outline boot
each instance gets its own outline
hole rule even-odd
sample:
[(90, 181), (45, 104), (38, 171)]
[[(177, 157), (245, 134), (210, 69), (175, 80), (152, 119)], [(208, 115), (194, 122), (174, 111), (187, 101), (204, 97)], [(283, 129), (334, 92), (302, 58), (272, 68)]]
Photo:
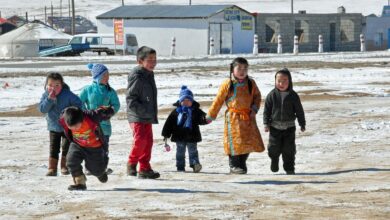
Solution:
[(47, 172), (46, 176), (57, 176), (57, 169), (58, 159), (57, 159), (50, 157), (49, 159), (49, 163), (48, 172)]
[(70, 185), (68, 188), (68, 190), (72, 191), (75, 190), (85, 190), (87, 189), (86, 184), (86, 180), (87, 180), (84, 174), (81, 175), (76, 177), (73, 177), (74, 185)]
[(140, 179), (156, 179), (160, 177), (160, 174), (159, 173), (152, 170), (148, 170), (146, 171), (140, 171), (138, 177)]
[(70, 173), (67, 167), (66, 166), (66, 156), (62, 156), (61, 159), (61, 164), (60, 162), (61, 168), (61, 174), (64, 175), (69, 175)]
[(279, 170), (279, 159), (271, 159), (271, 166), (270, 168), (272, 172), (278, 172)]
[(135, 165), (127, 164), (127, 175), (130, 176), (137, 176), (137, 165)]
[(106, 172), (104, 172), (104, 174), (98, 177), (97, 177), (100, 182), (105, 183), (108, 181), (108, 177)]
[(195, 173), (199, 173), (201, 171), (202, 167), (202, 165), (200, 164), (196, 164), (192, 166), (194, 174)]

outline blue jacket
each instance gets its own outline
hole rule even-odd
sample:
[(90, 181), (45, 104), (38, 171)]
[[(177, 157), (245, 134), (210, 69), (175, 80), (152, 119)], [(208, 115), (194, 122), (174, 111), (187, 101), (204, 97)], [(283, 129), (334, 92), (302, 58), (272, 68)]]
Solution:
[[(84, 87), (80, 94), (80, 98), (83, 104), (84, 109), (90, 110), (94, 110), (102, 106), (112, 106), (116, 114), (120, 108), (120, 103), (116, 91), (108, 85), (104, 85), (93, 82), (91, 85)], [(112, 134), (112, 130), (110, 120), (106, 120), (99, 123), (103, 131), (104, 135), (109, 136)]]
[(59, 95), (57, 96), (56, 100), (52, 100), (48, 98), (49, 92), (45, 91), (42, 96), (38, 108), (40, 112), (45, 114), (49, 131), (59, 132), (63, 132), (63, 128), (59, 122), (60, 116), (63, 110), (69, 106), (73, 106), (82, 107), (82, 103), (78, 96), (71, 92), (68, 85), (64, 84), (62, 89)]

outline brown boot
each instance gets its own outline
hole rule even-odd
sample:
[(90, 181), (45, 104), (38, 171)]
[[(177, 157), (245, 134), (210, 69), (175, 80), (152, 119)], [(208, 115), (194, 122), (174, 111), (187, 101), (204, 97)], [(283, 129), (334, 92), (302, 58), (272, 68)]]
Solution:
[(61, 174), (64, 175), (68, 175), (70, 174), (68, 169), (66, 165), (66, 156), (62, 156), (61, 159)]
[(48, 171), (46, 175), (47, 176), (57, 176), (57, 168), (58, 160), (54, 158), (50, 157), (49, 160), (49, 164)]
[(70, 185), (68, 188), (68, 190), (72, 191), (75, 190), (85, 190), (87, 189), (86, 184), (86, 180), (87, 180), (85, 175), (83, 173), (82, 175), (75, 177), (73, 177), (74, 185)]
[(135, 164), (136, 165), (127, 164), (127, 175), (130, 176), (137, 176), (137, 165)]

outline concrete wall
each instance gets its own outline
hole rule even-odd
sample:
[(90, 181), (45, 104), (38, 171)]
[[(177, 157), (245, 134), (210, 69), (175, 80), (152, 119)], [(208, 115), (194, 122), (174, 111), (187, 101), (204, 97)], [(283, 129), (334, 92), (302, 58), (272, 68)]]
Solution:
[(388, 41), (388, 34), (390, 27), (390, 17), (366, 17), (366, 24), (364, 32), (365, 32), (366, 40), (366, 49), (369, 50), (385, 50), (389, 48)]
[[(281, 34), (283, 41), (283, 52), (293, 52), (293, 43), (296, 27), (299, 29), (303, 29), (303, 34), (299, 46), (299, 52), (318, 52), (318, 36), (323, 34), (324, 51), (331, 51), (333, 47), (335, 51), (358, 51), (360, 48), (360, 35), (362, 32), (362, 26), (364, 18), (361, 14), (279, 14), (258, 14), (256, 18), (256, 32), (259, 36), (259, 50), (266, 52), (276, 52), (277, 48), (277, 35)], [(275, 30), (275, 41), (266, 41), (266, 25), (268, 25)], [(331, 44), (331, 24), (333, 23), (335, 28), (334, 41), (334, 48)]]

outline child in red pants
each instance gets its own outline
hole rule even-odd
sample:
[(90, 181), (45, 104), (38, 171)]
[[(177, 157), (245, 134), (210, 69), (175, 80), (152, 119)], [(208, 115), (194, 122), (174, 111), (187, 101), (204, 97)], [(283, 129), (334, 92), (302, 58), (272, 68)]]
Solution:
[(152, 170), (150, 163), (153, 143), (153, 139), (152, 124), (157, 124), (157, 89), (153, 71), (156, 65), (156, 51), (150, 47), (143, 46), (137, 50), (137, 61), (139, 65), (131, 71), (128, 77), (128, 85), (126, 95), (127, 111), (128, 121), (133, 134), (133, 144), (127, 165), (127, 174), (131, 176), (137, 176), (137, 164), (140, 164), (138, 177), (144, 179), (155, 179), (160, 177), (159, 173)]

